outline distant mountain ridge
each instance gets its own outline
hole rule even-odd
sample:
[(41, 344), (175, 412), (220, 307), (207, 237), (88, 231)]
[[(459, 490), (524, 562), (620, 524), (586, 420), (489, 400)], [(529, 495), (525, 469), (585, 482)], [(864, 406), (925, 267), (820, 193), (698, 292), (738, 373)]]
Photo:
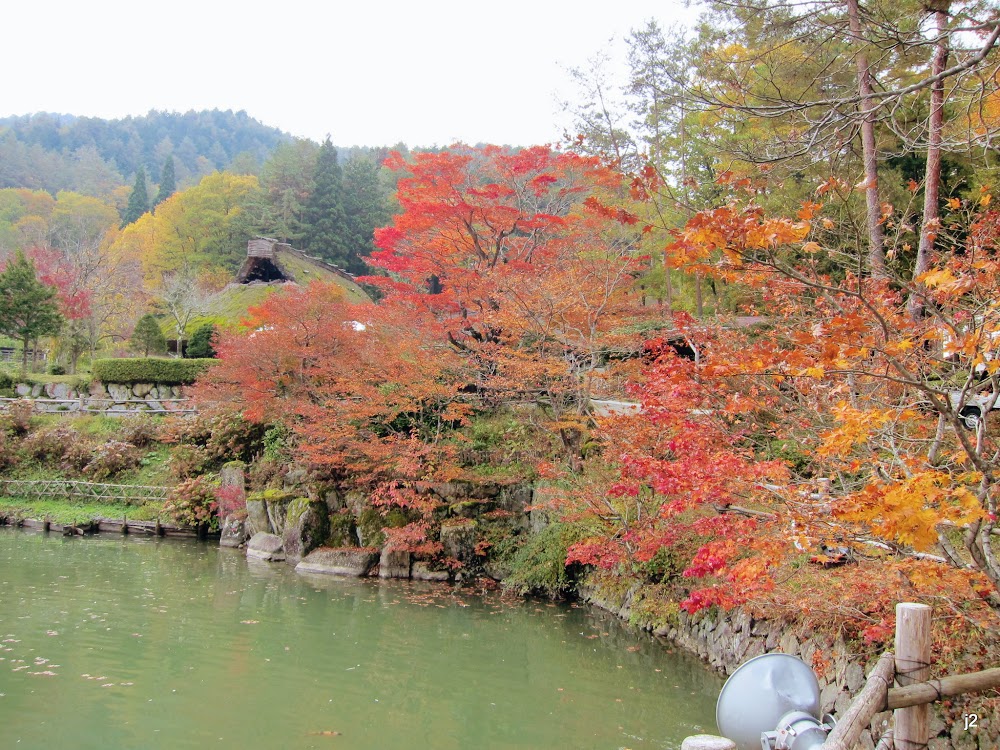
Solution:
[(118, 186), (131, 184), (138, 167), (143, 166), (152, 182), (158, 182), (161, 168), (168, 157), (174, 158), (178, 184), (190, 183), (211, 171), (233, 168), (248, 172), (263, 163), (278, 145), (292, 140), (292, 136), (250, 117), (245, 111), (218, 110), (178, 113), (153, 110), (144, 116), (112, 120), (67, 114), (45, 113), (0, 118), (0, 187), (30, 188), (50, 191), (69, 190), (97, 196), (109, 196)]

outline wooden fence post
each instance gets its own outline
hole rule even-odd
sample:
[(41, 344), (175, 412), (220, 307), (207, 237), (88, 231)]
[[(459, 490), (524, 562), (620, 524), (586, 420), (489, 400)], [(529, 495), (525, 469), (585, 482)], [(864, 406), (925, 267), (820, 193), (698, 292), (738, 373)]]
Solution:
[(858, 742), (862, 733), (868, 728), (874, 715), (884, 709), (888, 689), (893, 680), (895, 661), (891, 653), (883, 653), (870, 673), (863, 690), (855, 698), (850, 706), (838, 721), (823, 745), (821, 750), (852, 750)]
[[(932, 611), (929, 606), (917, 603), (899, 603), (896, 608), (895, 661), (896, 682), (900, 687), (929, 680), (930, 676)], [(924, 704), (895, 710), (894, 715), (894, 740), (896, 750), (923, 750), (928, 746), (930, 705)]]

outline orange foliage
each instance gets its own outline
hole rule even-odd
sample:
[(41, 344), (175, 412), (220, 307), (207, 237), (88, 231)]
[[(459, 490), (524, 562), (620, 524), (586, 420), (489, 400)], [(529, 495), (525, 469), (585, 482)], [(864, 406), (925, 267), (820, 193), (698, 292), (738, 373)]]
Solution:
[[(970, 582), (970, 566), (998, 586), (1000, 572), (990, 540), (997, 510), (999, 454), (990, 414), (985, 412), (978, 431), (968, 429), (961, 417), (966, 406), (998, 392), (997, 344), (1000, 337), (1000, 223), (993, 212), (982, 212), (969, 227), (968, 241), (941, 250), (932, 269), (909, 284), (891, 284), (848, 269), (832, 277), (818, 260), (827, 251), (810, 235), (822, 206), (808, 201), (795, 221), (767, 215), (758, 205), (736, 202), (696, 214), (679, 233), (667, 254), (674, 264), (744, 286), (754, 309), (768, 312), (764, 330), (747, 329), (734, 320), (703, 323), (678, 318), (674, 329), (700, 350), (698, 365), (665, 354), (649, 370), (637, 390), (644, 411), (602, 425), (606, 457), (621, 467), (619, 480), (565, 502), (572, 518), (589, 519), (596, 534), (572, 550), (569, 559), (634, 573), (659, 550), (696, 546), (684, 575), (703, 579), (704, 587), (693, 589), (684, 607), (729, 606), (764, 594), (783, 560), (805, 554), (829, 563), (890, 556), (902, 561), (900, 571), (923, 570), (914, 560), (917, 553), (930, 553), (934, 566), (954, 565), (953, 575)], [(915, 317), (907, 307), (907, 288), (922, 296), (932, 314)], [(965, 541), (956, 548), (949, 536), (960, 528)]]

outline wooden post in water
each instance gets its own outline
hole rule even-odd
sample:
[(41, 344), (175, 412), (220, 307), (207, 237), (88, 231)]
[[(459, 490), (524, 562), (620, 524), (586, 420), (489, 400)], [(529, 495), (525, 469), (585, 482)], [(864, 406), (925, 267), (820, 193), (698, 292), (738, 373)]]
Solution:
[[(932, 611), (929, 606), (917, 603), (899, 603), (896, 608), (895, 661), (896, 682), (901, 687), (927, 681), (930, 677)], [(925, 704), (894, 710), (894, 741), (896, 750), (922, 750), (927, 747), (929, 731), (930, 705)]]

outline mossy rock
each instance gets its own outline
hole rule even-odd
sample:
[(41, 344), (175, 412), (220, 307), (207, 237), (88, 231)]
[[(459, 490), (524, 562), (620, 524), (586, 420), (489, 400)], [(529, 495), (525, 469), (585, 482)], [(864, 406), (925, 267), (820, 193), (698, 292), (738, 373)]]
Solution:
[(288, 504), (282, 537), (287, 560), (296, 562), (326, 542), (330, 532), (328, 513), (324, 503), (303, 498), (297, 498)]
[(298, 494), (290, 490), (271, 488), (255, 494), (260, 494), (264, 500), (270, 503), (289, 503), (298, 498)]
[(262, 533), (269, 533), (272, 531), (267, 511), (266, 503), (262, 498), (256, 497), (262, 493), (254, 493), (246, 499), (246, 505), (248, 517), (248, 525), (251, 534)]
[(329, 515), (330, 534), (325, 546), (336, 548), (353, 546), (357, 544), (356, 526), (354, 517), (350, 513), (346, 511), (335, 512)]
[(402, 508), (391, 508), (384, 515), (380, 509), (369, 506), (363, 510), (357, 520), (357, 533), (360, 545), (380, 548), (384, 545), (386, 538), (382, 528), (400, 528), (410, 523), (412, 519)]
[(444, 554), (461, 562), (467, 566), (475, 561), (475, 546), (478, 539), (479, 526), (475, 520), (464, 519), (450, 519), (442, 524), (440, 535), (440, 540), (443, 546)]
[[(299, 496), (295, 493), (279, 489), (267, 489), (252, 493), (247, 498), (248, 513), (253, 518), (254, 510), (258, 502), (262, 503), (265, 509), (270, 528), (276, 535), (284, 533), (289, 504)], [(262, 531), (255, 519), (251, 524), (255, 530)]]

